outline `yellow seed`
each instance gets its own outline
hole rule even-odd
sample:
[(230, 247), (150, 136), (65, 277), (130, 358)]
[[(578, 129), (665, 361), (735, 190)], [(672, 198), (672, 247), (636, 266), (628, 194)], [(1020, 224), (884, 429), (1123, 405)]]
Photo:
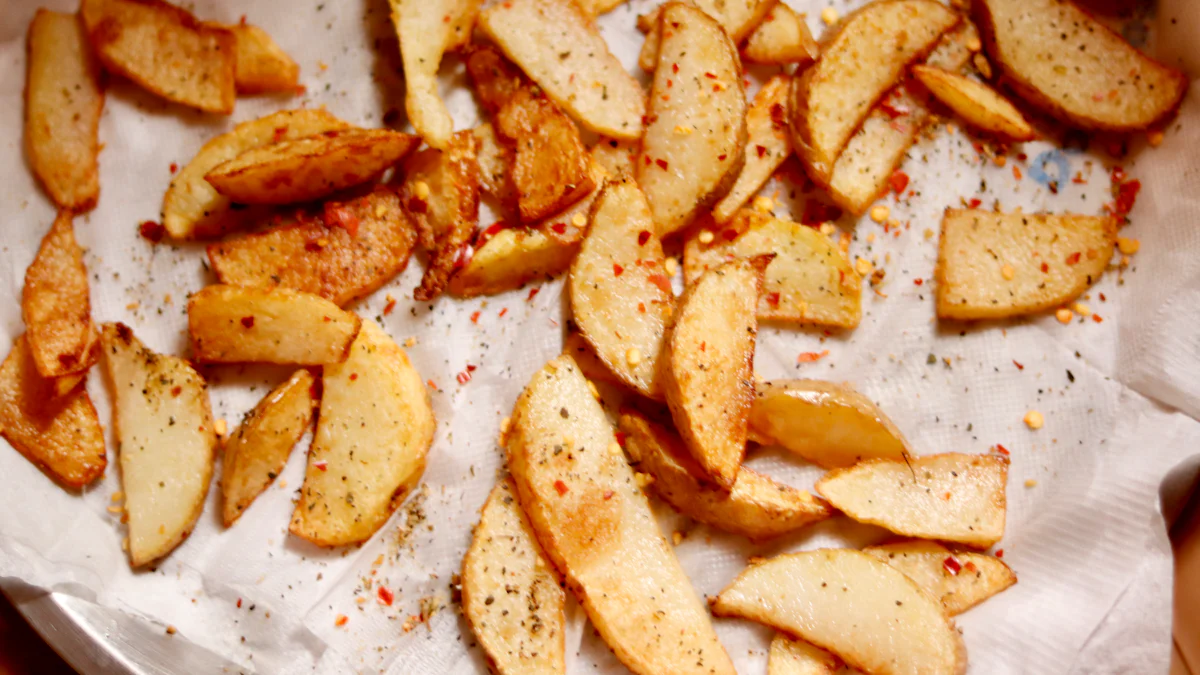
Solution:
[(646, 487), (656, 482), (653, 476), (645, 473), (637, 472), (635, 475), (635, 480), (639, 487), (644, 489)]
[(1026, 488), (1032, 488), (1036, 486), (1038, 482), (1034, 479), (1027, 479), (1024, 484)]
[(175, 626), (169, 624), (166, 628), (166, 632), (168, 635), (172, 635), (176, 634), (177, 630)]
[(707, 244), (711, 243), (714, 239), (714, 234), (709, 230), (703, 230), (699, 235), (699, 241), (703, 244)]
[(890, 209), (885, 205), (880, 204), (871, 208), (869, 216), (875, 223), (882, 223), (887, 219), (890, 214)]
[(867, 276), (872, 272), (873, 266), (871, 262), (861, 257), (858, 257), (855, 262), (855, 269), (860, 276)]
[(678, 270), (679, 263), (675, 257), (667, 257), (664, 263), (665, 273), (672, 278)]
[(1092, 312), (1087, 304), (1076, 302), (1072, 307), (1075, 312), (1080, 315), (1084, 317), (1090, 316)]
[(1118, 248), (1121, 253), (1127, 255), (1132, 255), (1137, 253), (1140, 249), (1140, 241), (1141, 240), (1123, 237), (1118, 237)]
[(642, 356), (640, 352), (637, 348), (629, 348), (625, 354), (626, 362), (631, 366), (636, 366), (641, 362)]
[(124, 497), (124, 493), (121, 491), (116, 491), (111, 496), (111, 501), (115, 503), (121, 501)]
[(972, 52), (979, 52), (982, 48), (982, 43), (978, 37), (972, 37), (966, 44), (967, 49)]
[(227, 430), (227, 425), (226, 421), (223, 418), (215, 420), (214, 425), (214, 429), (218, 437), (225, 437)]
[(694, 131), (690, 126), (678, 125), (674, 129), (674, 133), (680, 135), (690, 135)]
[(1071, 310), (1066, 308), (1061, 308), (1056, 311), (1055, 316), (1058, 321), (1063, 324), (1067, 324), (1073, 319), (1073, 314)]
[(828, 236), (832, 235), (836, 230), (835, 226), (829, 222), (825, 222), (820, 225), (820, 232), (825, 235)]
[(1006, 156), (1002, 155), (996, 155), (993, 159), (994, 164), (999, 167), (1004, 167), (1007, 162)]
[(990, 79), (992, 76), (992, 70), (988, 61), (982, 53), (976, 53), (973, 58), (973, 62), (976, 68), (985, 79)]
[(279, 484), (279, 488), (280, 490), (284, 490), (288, 487), (288, 483), (286, 479), (280, 479)]
[(123, 507), (115, 505), (111, 505), (107, 507), (107, 511), (111, 513), (117, 514), (123, 512)]
[(382, 203), (375, 206), (374, 214), (376, 218), (381, 218), (385, 215), (386, 211), (386, 206)]
[(1044, 424), (1044, 418), (1042, 414), (1035, 410), (1031, 410), (1024, 416), (1024, 423), (1032, 430), (1036, 430), (1042, 428)]
[(768, 197), (759, 195), (753, 200), (753, 208), (760, 212), (770, 212), (774, 207), (774, 203), (772, 199)]
[(417, 181), (414, 186), (415, 194), (419, 199), (424, 200), (430, 196), (430, 189), (427, 183), (423, 181)]
[(404, 343), (404, 347), (409, 348), (414, 347), (417, 343), (417, 339), (414, 337), (408, 337)]
[(1154, 131), (1149, 133), (1148, 137), (1148, 141), (1151, 147), (1159, 147), (1163, 142), (1164, 138), (1164, 134), (1160, 131)]
[(933, 229), (926, 228), (923, 233), (924, 239), (929, 240), (933, 238), (934, 234)]
[(594, 382), (589, 379), (587, 382), (589, 391), (595, 399), (600, 400), (601, 396), (599, 391)]
[(608, 449), (611, 454), (618, 455), (622, 453), (622, 450), (620, 444), (614, 441), (608, 447)]
[(581, 213), (576, 213), (572, 218), (572, 224), (577, 227), (581, 228), (585, 226), (587, 222), (586, 217)]
[(675, 531), (672, 535), (672, 539), (675, 546), (677, 546), (683, 541), (683, 536), (681, 532)]
[(1015, 271), (1013, 267), (1008, 264), (1004, 264), (1001, 269), (1001, 274), (1005, 280), (1010, 280), (1014, 279), (1015, 275)]
[(827, 25), (831, 25), (835, 23), (840, 19), (838, 13), (833, 7), (827, 7), (821, 11), (821, 20)]

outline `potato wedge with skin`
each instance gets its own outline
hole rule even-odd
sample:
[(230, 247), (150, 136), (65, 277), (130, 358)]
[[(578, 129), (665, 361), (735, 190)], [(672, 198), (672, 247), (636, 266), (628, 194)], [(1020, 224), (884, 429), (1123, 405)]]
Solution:
[(1189, 77), (1144, 55), (1119, 36), (1072, 3), (1055, 0), (1033, 0), (1017, 3), (994, 0), (973, 0), (972, 13), (980, 25), (988, 55), (1004, 75), (1006, 82), (1028, 101), (1070, 125), (1086, 129), (1126, 132), (1148, 128), (1172, 116), (1186, 92)]
[(104, 324), (101, 339), (108, 375), (113, 387), (113, 408), (128, 526), (130, 562), (135, 567), (148, 564), (170, 553), (188, 536), (203, 508), (213, 472), (217, 442), (205, 380), (181, 358), (155, 353), (144, 346), (124, 324)]
[(502, 208), (510, 212), (517, 211), (517, 195), (511, 172), (515, 152), (511, 147), (499, 141), (491, 124), (485, 123), (473, 129), (478, 144), (477, 161), (479, 168), (480, 188), (487, 194), (499, 202)]
[(743, 60), (750, 63), (769, 64), (773, 65), (796, 64), (797, 68), (802, 69), (817, 59), (820, 52), (819, 46), (812, 36), (805, 21), (805, 17), (791, 9), (786, 3), (780, 2), (771, 9), (763, 20), (749, 35), (741, 50)]
[[(770, 10), (784, 4), (778, 0), (699, 0), (690, 3), (720, 23), (735, 45), (739, 43), (764, 21)], [(638, 18), (638, 28), (647, 34), (638, 58), (639, 65), (645, 72), (653, 72), (658, 64), (662, 33), (658, 26), (659, 18), (662, 6)]]
[(917, 80), (928, 89), (933, 96), (952, 110), (963, 120), (978, 129), (1010, 141), (1028, 141), (1036, 138), (1036, 133), (1016, 107), (994, 90), (984, 84), (955, 73), (932, 67), (919, 65), (913, 67), (912, 71)]
[(80, 16), (39, 9), (28, 29), (25, 99), (25, 141), (31, 168), (53, 201), (62, 208), (81, 211), (93, 208), (99, 197), (98, 160), (98, 126), (105, 99), (100, 66), (93, 53)]
[(194, 360), (201, 363), (243, 363), (247, 362), (310, 365), (338, 363), (345, 361), (363, 323), (359, 317), (318, 296), (284, 288), (262, 289), (213, 284), (189, 296), (188, 305), (189, 337)]
[(943, 218), (935, 278), (937, 282), (937, 313), (939, 318), (962, 320), (1004, 318), (1043, 311), (1071, 301), (1099, 279), (1111, 258), (1116, 240), (1116, 222), (1114, 218), (1065, 214), (1005, 214), (979, 210), (948, 209)]
[(851, 550), (823, 549), (775, 557), (746, 569), (718, 595), (711, 608), (716, 616), (737, 616), (762, 623), (827, 649), (855, 668), (882, 675), (961, 675), (966, 672), (966, 652), (960, 635), (937, 603), (900, 572), (864, 553)]
[(712, 215), (717, 222), (724, 223), (731, 219), (743, 205), (753, 197), (779, 167), (792, 154), (786, 114), (787, 98), (791, 77), (787, 75), (776, 75), (763, 85), (748, 108), (746, 115), (747, 141), (745, 145), (743, 164), (731, 189), (713, 208)]
[(647, 113), (649, 121), (642, 141), (641, 156), (636, 163), (636, 178), (648, 200), (661, 238), (687, 226), (699, 211), (724, 196), (733, 185), (743, 165), (747, 135), (746, 106), (740, 61), (729, 37), (717, 21), (693, 6), (673, 1), (662, 8), (660, 22), (673, 27), (665, 34), (659, 54), (659, 66), (655, 71)]
[(625, 438), (625, 448), (638, 470), (649, 474), (654, 478), (653, 489), (667, 503), (690, 518), (753, 540), (763, 540), (800, 529), (812, 523), (829, 518), (834, 512), (825, 502), (808, 492), (792, 488), (745, 467), (741, 468), (731, 490), (725, 491), (701, 482), (704, 473), (689, 455), (680, 438), (672, 431), (651, 421), (640, 413), (629, 411), (620, 417), (619, 427)]
[(940, 601), (948, 614), (952, 616), (962, 613), (1016, 583), (1018, 578), (1005, 563), (993, 556), (968, 552), (955, 552), (935, 542), (914, 540), (863, 548), (863, 552), (876, 557), (905, 574), (930, 596)]
[(491, 115), (497, 114), (502, 106), (520, 90), (530, 84), (528, 77), (497, 48), (489, 44), (473, 44), (467, 51), (464, 59), (467, 73), (481, 105)]
[(38, 371), (44, 378), (55, 378), (85, 372), (96, 360), (95, 348), (98, 334), (91, 317), (89, 287), (82, 249), (75, 240), (71, 213), (63, 210), (57, 217), (42, 241), (37, 254), (26, 271), (21, 303), (22, 318), (27, 327), (26, 339)]
[(649, 505), (621, 451), (608, 418), (575, 363), (565, 354), (548, 363), (531, 381), (517, 401), (504, 444), (520, 500), (540, 543), (578, 598), (598, 632), (622, 663), (639, 675), (666, 673), (734, 673), (733, 665), (718, 640), (706, 612), (674, 554), (661, 533)]
[(236, 38), (236, 59), (235, 82), (238, 93), (253, 94), (272, 92), (295, 92), (299, 82), (299, 66), (270, 36), (267, 32), (257, 26), (242, 23), (222, 26), (233, 33)]
[(565, 594), (521, 507), (511, 478), (505, 478), (495, 486), (484, 505), (469, 548), (463, 560), (462, 579), (462, 602), (463, 614), (483, 649), (492, 671), (500, 675), (565, 674)]
[(862, 675), (862, 671), (847, 666), (834, 655), (803, 640), (793, 639), (781, 633), (774, 637), (769, 650), (767, 675)]
[(1000, 456), (946, 453), (902, 461), (878, 459), (864, 461), (852, 467), (830, 471), (816, 483), (816, 490), (836, 508), (857, 521), (876, 525), (905, 536), (960, 543), (983, 549), (1002, 539), (1005, 527), (1008, 460)]
[(311, 426), (317, 401), (315, 394), (317, 379), (307, 370), (301, 369), (269, 393), (245, 416), (240, 425), (224, 444), (221, 485), (223, 507), (222, 516), (225, 527), (231, 527), (259, 495), (268, 488), (282, 470), (293, 448)]
[(340, 546), (364, 541), (383, 525), (415, 487), (422, 474), (436, 425), (425, 383), (403, 350), (372, 321), (365, 321), (346, 362), (324, 366), (322, 396), (314, 440), (309, 451), (306, 475), (289, 529), (291, 533), (321, 546)]

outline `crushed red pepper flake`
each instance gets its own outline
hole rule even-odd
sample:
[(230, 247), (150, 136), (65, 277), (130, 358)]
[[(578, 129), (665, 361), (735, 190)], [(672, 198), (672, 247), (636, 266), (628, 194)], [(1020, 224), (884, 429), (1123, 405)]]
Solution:
[(624, 267), (619, 264), (615, 263), (613, 265), (613, 270), (614, 276), (619, 276), (624, 272)]
[(239, 319), (242, 326), (248, 329), (252, 328), (255, 324), (255, 316), (246, 316)]
[(1074, 265), (1078, 263), (1082, 256), (1081, 252), (1075, 252), (1068, 255), (1066, 259), (1066, 264), (1070, 265)]
[(943, 568), (953, 576), (957, 576), (962, 568), (962, 565), (952, 556), (948, 556), (943, 561)]
[(819, 353), (815, 352), (804, 352), (798, 355), (797, 362), (802, 363), (806, 363), (815, 362), (829, 354), (829, 350), (824, 350)]
[(898, 195), (903, 193), (910, 181), (910, 177), (905, 172), (900, 170), (895, 170), (889, 178), (889, 184), (893, 192)]
[(1006, 447), (999, 443), (998, 443), (993, 446), (994, 450), (1000, 454), (1007, 456), (1011, 454), (1009, 450)]
[(470, 315), (470, 321), (475, 324), (477, 324), (481, 314), (481, 313), (478, 309)]
[(667, 170), (669, 165), (667, 161), (663, 159), (655, 159), (655, 163), (660, 169)]
[(378, 589), (377, 594), (379, 601), (386, 606), (392, 606), (395, 598), (394, 594), (390, 589), (385, 586), (380, 586)]
[(1023, 370), (1025, 366), (1019, 362), (1014, 359), (1012, 362), (1017, 368), (1019, 370)]
[(638, 235), (638, 245), (643, 246), (647, 243), (651, 235), (651, 233), (647, 230), (641, 230)]
[(540, 287), (536, 287), (531, 289), (527, 297), (527, 302), (531, 302), (536, 296), (540, 291)]
[(166, 228), (161, 224), (155, 221), (147, 220), (139, 224), (139, 234), (145, 239), (156, 244), (162, 241), (166, 234)]
[(561, 480), (556, 480), (554, 483), (554, 487), (560, 496), (565, 495), (569, 490), (568, 486)]

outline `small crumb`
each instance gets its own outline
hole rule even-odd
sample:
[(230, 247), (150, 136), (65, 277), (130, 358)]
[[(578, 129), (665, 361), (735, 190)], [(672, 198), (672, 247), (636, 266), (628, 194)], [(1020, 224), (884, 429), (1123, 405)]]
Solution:
[(876, 238), (876, 234), (873, 232), (869, 233), (868, 234), (866, 240), (869, 244), (874, 242)]
[(135, 301), (127, 304), (126, 306), (126, 310), (133, 311), (137, 310), (140, 306), (139, 302)]
[(677, 273), (679, 265), (678, 260), (674, 257), (667, 257), (664, 263), (665, 272), (669, 277), (673, 277)]
[(1006, 280), (1010, 280), (1014, 279), (1015, 275), (1015, 270), (1012, 266), (1008, 264), (1004, 264), (1001, 269), (1002, 277)]
[(1153, 131), (1149, 133), (1148, 138), (1149, 145), (1156, 148), (1162, 145), (1164, 138), (1164, 134), (1160, 131)]
[(166, 304), (171, 304), (173, 300), (172, 294), (168, 293), (164, 294), (163, 302)]
[(414, 347), (417, 343), (417, 339), (414, 337), (408, 337), (404, 342), (404, 347), (409, 348)]
[(973, 63), (975, 67), (985, 79), (991, 79), (992, 75), (992, 70), (990, 64), (985, 56), (981, 53), (975, 53), (973, 57)]
[(1076, 302), (1078, 303), (1074, 303), (1072, 308), (1074, 312), (1084, 317), (1087, 317), (1093, 314), (1088, 304)]
[(177, 631), (176, 627), (172, 625), (168, 625), (165, 631), (167, 635), (173, 635), (177, 633)]
[(356, 604), (362, 605), (366, 603), (366, 598), (364, 597), (360, 596), (355, 600)]
[(861, 257), (858, 257), (855, 262), (855, 271), (861, 276), (867, 276), (873, 271), (873, 266), (871, 262)]
[(831, 25), (837, 22), (840, 18), (838, 13), (833, 7), (827, 7), (821, 11), (821, 20), (827, 25)]
[(227, 424), (226, 420), (222, 418), (219, 418), (214, 421), (214, 429), (218, 437), (225, 438), (227, 431)]
[(428, 199), (431, 193), (430, 189), (427, 183), (423, 181), (416, 181), (414, 185), (414, 190), (417, 197), (422, 200)]
[(872, 220), (877, 223), (882, 223), (887, 220), (890, 214), (890, 210), (888, 206), (881, 204), (871, 208), (869, 214)]
[(1024, 483), (1025, 487), (1028, 488), (1032, 488), (1036, 486), (1038, 482), (1034, 479), (1027, 479)]
[(1024, 423), (1032, 430), (1036, 430), (1042, 428), (1044, 425), (1044, 418), (1042, 414), (1035, 410), (1030, 410), (1023, 418)]
[(1069, 324), (1073, 317), (1073, 314), (1071, 310), (1066, 308), (1061, 308), (1056, 311), (1055, 316), (1058, 321), (1063, 324)]
[(704, 230), (700, 232), (698, 238), (701, 244), (707, 244), (711, 243), (714, 239), (714, 234), (709, 230)]
[(587, 224), (587, 220), (585, 216), (581, 213), (576, 213), (572, 218), (572, 224), (578, 227), (582, 228)]
[(124, 493), (121, 491), (116, 491), (111, 495), (110, 500), (115, 503), (116, 502), (121, 502), (124, 498)]
[(924, 240), (929, 240), (933, 238), (934, 234), (933, 229), (926, 228), (923, 233)]
[(758, 195), (753, 201), (753, 208), (758, 211), (763, 213), (770, 212), (774, 207), (774, 203), (772, 199), (766, 196)]
[(1117, 242), (1119, 251), (1123, 254), (1128, 255), (1136, 254), (1140, 249), (1140, 240), (1131, 238), (1119, 237)]
[(821, 233), (827, 236), (831, 236), (836, 230), (835, 226), (831, 222), (826, 222), (821, 224), (819, 229)]
[(637, 348), (629, 348), (626, 353), (625, 356), (627, 364), (631, 366), (636, 366), (641, 362), (642, 356), (640, 352)]
[(285, 490), (288, 486), (288, 482), (284, 479), (280, 479), (279, 483), (279, 487), (281, 490)]
[(682, 533), (678, 531), (674, 531), (672, 535), (672, 541), (675, 546), (679, 546), (683, 539), (684, 538)]

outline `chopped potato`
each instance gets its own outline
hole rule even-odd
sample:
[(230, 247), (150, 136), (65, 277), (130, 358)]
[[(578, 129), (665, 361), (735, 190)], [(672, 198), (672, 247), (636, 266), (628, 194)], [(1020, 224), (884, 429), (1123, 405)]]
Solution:
[[(784, 4), (776, 0), (696, 0), (693, 4), (720, 24), (725, 30), (734, 44), (738, 44), (749, 35), (763, 22), (770, 10)], [(661, 6), (651, 12), (638, 17), (638, 28), (647, 34), (638, 58), (640, 68), (651, 73), (658, 66), (661, 32), (658, 26)]]
[(1016, 583), (1018, 578), (1005, 563), (992, 556), (970, 552), (954, 552), (942, 545), (931, 541), (912, 540), (903, 542), (867, 547), (863, 551), (885, 562), (902, 572), (933, 598), (940, 600), (947, 613), (952, 616), (962, 613)]
[(786, 116), (787, 96), (791, 78), (787, 75), (776, 75), (763, 85), (746, 112), (746, 124), (748, 137), (744, 151), (744, 162), (731, 189), (712, 209), (713, 218), (721, 224), (730, 220), (742, 206), (754, 196), (779, 167), (791, 154), (791, 145)]
[(834, 655), (807, 642), (795, 639), (781, 633), (775, 636), (771, 643), (768, 659), (768, 675), (862, 675), (861, 671), (849, 667)]
[(461, 298), (496, 294), (515, 289), (535, 280), (552, 278), (568, 269), (579, 247), (578, 242), (570, 243), (556, 239), (539, 230), (522, 228), (512, 228), (501, 230), (477, 244), (472, 255), (451, 279), (449, 289), (451, 294)]
[(585, 377), (592, 381), (604, 382), (614, 384), (621, 384), (622, 380), (615, 375), (604, 362), (600, 360), (591, 344), (575, 329), (569, 328), (565, 338), (562, 353), (571, 357), (576, 363)]
[(962, 119), (978, 129), (1010, 141), (1029, 141), (1036, 137), (1036, 133), (1015, 106), (997, 92), (986, 85), (956, 73), (952, 73), (935, 67), (917, 65), (913, 69), (913, 74), (937, 99), (950, 108)]
[(465, 61), (466, 70), (481, 104), (486, 111), (493, 115), (497, 114), (504, 104), (523, 88), (529, 85), (530, 81), (518, 67), (514, 64), (497, 48), (488, 44), (476, 44), (467, 49)]
[(87, 272), (83, 262), (83, 250), (75, 241), (71, 212), (63, 211), (58, 216), (42, 241), (38, 253), (26, 271), (21, 304), (22, 318), (26, 326), (28, 346), (39, 373), (45, 378), (56, 378), (86, 371), (96, 360), (95, 348), (98, 335), (92, 319)]
[(517, 208), (517, 194), (511, 172), (515, 152), (512, 147), (499, 141), (491, 124), (485, 123), (473, 129), (478, 143), (477, 160), (479, 171), (480, 188), (487, 194), (499, 202), (504, 211), (515, 212)]
[(253, 94), (269, 92), (295, 92), (299, 83), (299, 66), (270, 36), (267, 32), (256, 26), (243, 23), (223, 26), (236, 36), (236, 56), (235, 84), (239, 93)]
[(638, 145), (613, 139), (600, 138), (591, 149), (591, 156), (602, 165), (608, 174), (615, 178), (624, 176), (631, 177), (635, 175), (635, 158), (638, 152)]
[(784, 64), (796, 64), (797, 68), (803, 69), (819, 56), (820, 48), (812, 36), (805, 21), (805, 16), (796, 12), (783, 2), (779, 2), (770, 10), (765, 18), (749, 35), (741, 51), (744, 60), (751, 63), (783, 65)]
[(628, 0), (574, 0), (574, 2), (590, 16), (594, 18), (600, 14), (609, 12)]

